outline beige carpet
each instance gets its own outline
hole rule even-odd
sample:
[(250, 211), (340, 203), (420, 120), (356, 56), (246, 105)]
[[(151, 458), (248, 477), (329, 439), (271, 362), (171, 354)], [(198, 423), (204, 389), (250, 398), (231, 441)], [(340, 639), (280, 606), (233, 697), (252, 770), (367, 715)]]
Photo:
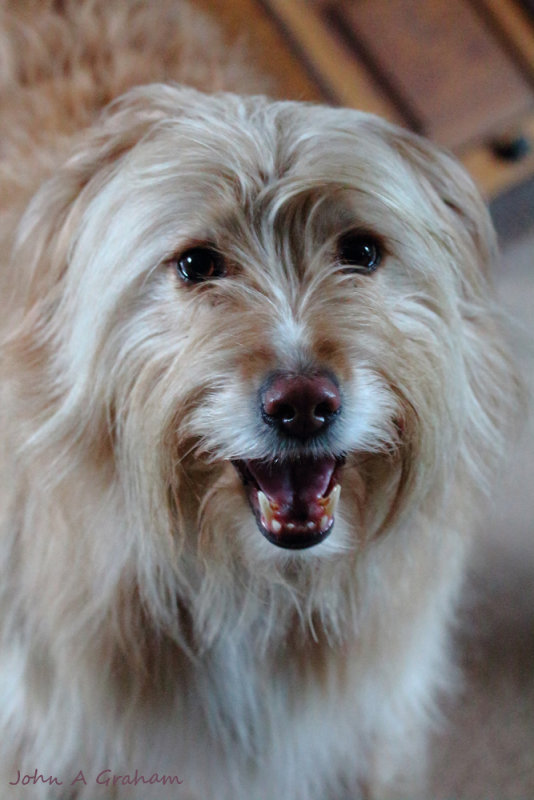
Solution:
[[(534, 800), (534, 420), (532, 410), (509, 464), (496, 491), (494, 508), (489, 509), (480, 544), (474, 557), (465, 606), (462, 616), (463, 629), (458, 644), (465, 667), (466, 681), (462, 695), (454, 706), (445, 710), (451, 725), (435, 742), (433, 780), (429, 800)], [(502, 266), (495, 278), (499, 296), (518, 326), (512, 338), (517, 359), (534, 398), (534, 188), (533, 184), (523, 192), (523, 206), (511, 203), (497, 221), (505, 237), (511, 233), (512, 240), (504, 243)], [(531, 214), (526, 229), (519, 233), (515, 230), (519, 217)]]

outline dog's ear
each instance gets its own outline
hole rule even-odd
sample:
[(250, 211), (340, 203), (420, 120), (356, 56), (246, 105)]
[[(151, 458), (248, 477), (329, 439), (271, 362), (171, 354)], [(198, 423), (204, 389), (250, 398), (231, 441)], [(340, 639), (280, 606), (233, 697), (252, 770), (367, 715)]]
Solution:
[(438, 215), (442, 245), (451, 256), (449, 262), (455, 271), (458, 294), (457, 310), (462, 322), (457, 328), (456, 353), (462, 359), (464, 371), (463, 391), (465, 404), (463, 413), (466, 435), (462, 452), (467, 486), (471, 477), (475, 478), (474, 486), (489, 492), (495, 472), (508, 448), (508, 442), (521, 415), (518, 411), (524, 407), (524, 391), (504, 334), (508, 324), (491, 289), (491, 267), (496, 266), (498, 259), (497, 239), (489, 211), (480, 193), (463, 166), (450, 155), (423, 139), (406, 132), (394, 134), (392, 143), (412, 167), (426, 198)]
[(497, 250), (495, 233), (487, 207), (479, 191), (463, 166), (451, 155), (420, 136), (397, 128), (389, 130), (389, 143), (412, 168), (429, 201), (440, 216), (447, 215), (454, 229), (455, 236), (464, 238), (471, 248), (480, 270), (486, 274), (496, 257)]
[(35, 194), (20, 222), (15, 239), (13, 260), (18, 292), (23, 293), (22, 302), (27, 310), (54, 291), (66, 269), (73, 240), (88, 204), (115, 171), (134, 146), (148, 136), (151, 130), (164, 120), (178, 117), (182, 108), (196, 92), (187, 88), (153, 85), (132, 90), (110, 106), (92, 128), (85, 132), (69, 158), (61, 164)]

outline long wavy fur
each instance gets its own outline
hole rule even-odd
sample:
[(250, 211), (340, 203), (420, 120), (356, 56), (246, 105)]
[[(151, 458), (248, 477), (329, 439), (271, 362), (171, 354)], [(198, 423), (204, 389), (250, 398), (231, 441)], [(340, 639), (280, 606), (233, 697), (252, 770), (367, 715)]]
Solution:
[[(93, 799), (98, 771), (181, 774), (181, 787), (115, 786), (110, 798), (188, 797), (206, 800), (323, 800), (348, 790), (383, 799), (423, 760), (425, 731), (435, 692), (451, 681), (448, 636), (476, 514), (506, 447), (518, 389), (487, 280), (496, 247), (489, 217), (474, 187), (457, 162), (422, 140), (364, 113), (206, 91), (251, 88), (240, 58), (227, 52), (216, 30), (181, 2), (103, 2), (23, 2), (0, 5), (2, 317), (0, 555), (0, 763), (3, 782), (34, 769), (64, 777), (63, 798)], [(231, 460), (272, 458), (273, 433), (262, 429), (254, 406), (262, 379), (275, 367), (298, 371), (325, 364), (341, 378), (347, 410), (327, 446), (346, 455), (340, 508), (332, 536), (311, 552), (276, 551), (257, 531)], [(355, 224), (385, 241), (386, 261), (372, 278), (342, 274), (335, 264), (334, 239)], [(197, 241), (215, 241), (225, 250), (231, 274), (217, 283), (184, 288), (172, 268), (173, 257)], [(56, 798), (55, 789), (42, 783), (31, 788), (34, 798)], [(10, 788), (10, 797), (27, 797), (21, 786)], [(88, 780), (68, 787), (80, 769)], [(286, 457), (299, 455), (289, 442)], [(309, 444), (309, 455), (326, 445)]]

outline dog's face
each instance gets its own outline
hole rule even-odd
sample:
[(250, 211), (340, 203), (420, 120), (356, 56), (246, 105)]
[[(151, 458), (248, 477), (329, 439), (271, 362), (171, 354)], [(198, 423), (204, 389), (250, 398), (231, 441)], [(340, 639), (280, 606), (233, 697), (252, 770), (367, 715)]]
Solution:
[(19, 252), (32, 273), (28, 278), (45, 332), (33, 346), (46, 349), (45, 438), (79, 443), (106, 439), (110, 447), (92, 447), (123, 490), (132, 519), (143, 527), (165, 527), (165, 534), (215, 559), (254, 562), (338, 557), (355, 552), (414, 503), (446, 490), (478, 442), (473, 420), (489, 428), (492, 410), (481, 412), (488, 380), (481, 341), (486, 335), (483, 270), (492, 234), (483, 207), (461, 169), (427, 144), (372, 117), (356, 112), (225, 96), (209, 97), (187, 90), (153, 87), (135, 92), (116, 108), (37, 198), (23, 223)]

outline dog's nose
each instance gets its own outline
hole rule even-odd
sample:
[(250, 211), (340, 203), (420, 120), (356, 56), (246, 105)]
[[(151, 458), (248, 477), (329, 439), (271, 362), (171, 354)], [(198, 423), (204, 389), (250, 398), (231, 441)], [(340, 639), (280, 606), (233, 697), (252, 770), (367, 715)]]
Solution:
[(324, 373), (309, 375), (294, 375), (278, 374), (272, 377), (264, 388), (261, 397), (261, 410), (264, 421), (287, 435), (303, 439), (311, 437), (327, 428), (341, 411), (341, 400), (339, 388), (331, 377)]

